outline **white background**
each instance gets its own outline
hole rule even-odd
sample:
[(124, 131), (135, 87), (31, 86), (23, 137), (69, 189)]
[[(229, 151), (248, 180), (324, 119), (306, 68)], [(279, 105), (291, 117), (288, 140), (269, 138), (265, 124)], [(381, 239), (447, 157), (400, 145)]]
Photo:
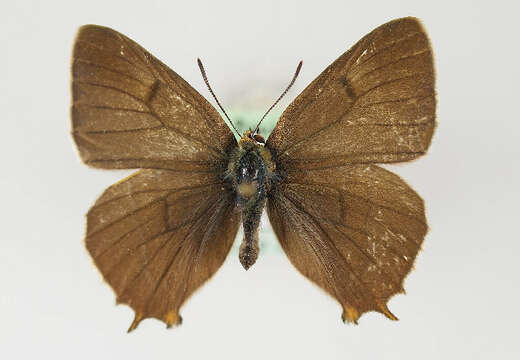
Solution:
[[(0, 94), (1, 113), (0, 238), (0, 358), (115, 359), (340, 359), (518, 359), (519, 289), (519, 134), (519, 7), (515, 1), (310, 1), (137, 1), (2, 1), (0, 8), (0, 36), (2, 40)], [(375, 313), (363, 315), (359, 327), (342, 324), (338, 304), (297, 273), (277, 246), (268, 223), (263, 226), (261, 237), (268, 246), (255, 266), (246, 273), (239, 264), (235, 249), (217, 275), (181, 309), (185, 324), (169, 331), (157, 320), (145, 320), (134, 333), (125, 333), (134, 315), (128, 307), (114, 305), (114, 295), (98, 273), (83, 246), (84, 215), (103, 189), (127, 173), (93, 170), (81, 164), (69, 133), (70, 76), (69, 71), (71, 48), (77, 28), (86, 22), (109, 26), (133, 38), (175, 70), (204, 95), (208, 96), (194, 60), (199, 56), (204, 60), (211, 81), (227, 108), (262, 112), (290, 80), (299, 59), (304, 59), (302, 74), (280, 110), (332, 61), (373, 28), (395, 18), (409, 15), (421, 18), (433, 42), (438, 76), (438, 125), (429, 154), (415, 162), (388, 167), (405, 178), (425, 199), (430, 229), (414, 270), (406, 280), (407, 295), (393, 298), (388, 306), (401, 320), (394, 323)]]

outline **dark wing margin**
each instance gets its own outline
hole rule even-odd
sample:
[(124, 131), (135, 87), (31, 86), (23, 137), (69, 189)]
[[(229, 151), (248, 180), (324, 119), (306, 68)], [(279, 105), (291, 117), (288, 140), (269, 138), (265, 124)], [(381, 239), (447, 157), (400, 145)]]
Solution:
[(90, 166), (109, 169), (118, 168), (151, 168), (196, 171), (205, 171), (225, 156), (229, 147), (236, 143), (234, 136), (216, 111), (203, 97), (178, 75), (136, 43), (112, 29), (94, 25), (87, 25), (80, 28), (74, 46), (72, 64), (72, 120), (73, 136), (83, 161)]
[(341, 167), (307, 171), (295, 170), (288, 173), (287, 181), (277, 186), (269, 195), (267, 208), (270, 221), (284, 251), (294, 266), (304, 275), (336, 299), (343, 307), (342, 320), (356, 323), (361, 314), (370, 311), (378, 311), (393, 320), (397, 319), (388, 309), (386, 303), (394, 295), (403, 291), (403, 280), (410, 271), (427, 231), (427, 227), (422, 199), (398, 176), (375, 165), (353, 165)]
[(327, 68), (293, 101), (282, 115), (266, 144), (276, 155), (281, 166), (289, 162), (292, 168), (315, 168), (364, 163), (388, 163), (412, 160), (425, 153), (429, 146), (435, 126), (435, 111), (436, 103), (434, 86), (435, 78), (431, 46), (424, 29), (418, 19), (409, 17), (392, 21), (377, 28), (362, 39)]
[(104, 278), (116, 293), (118, 303), (128, 304), (135, 312), (135, 318), (129, 329), (134, 330), (142, 319), (152, 317), (165, 322), (168, 327), (181, 323), (179, 309), (192, 293), (214, 274), (223, 263), (232, 245), (238, 229), (240, 216), (236, 209), (230, 192), (223, 189), (220, 181), (211, 175), (203, 176), (199, 173), (193, 173), (162, 170), (141, 170), (128, 178), (108, 188), (96, 202), (87, 215), (86, 247)]

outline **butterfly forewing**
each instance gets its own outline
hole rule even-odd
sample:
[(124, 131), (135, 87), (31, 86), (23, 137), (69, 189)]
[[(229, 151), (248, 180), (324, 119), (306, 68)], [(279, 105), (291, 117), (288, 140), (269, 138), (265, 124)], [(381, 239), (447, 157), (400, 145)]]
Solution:
[(80, 29), (74, 46), (72, 72), (73, 80), (73, 96), (72, 113), (73, 135), (83, 160), (89, 165), (102, 168), (155, 168), (204, 171), (226, 156), (229, 147), (236, 143), (234, 136), (213, 107), (184, 80), (137, 44), (123, 35), (111, 29), (93, 25), (86, 25)]
[(275, 155), (282, 179), (268, 196), (268, 215), (286, 255), (299, 271), (338, 300), (343, 308), (343, 320), (354, 322), (366, 311), (379, 311), (391, 319), (397, 319), (388, 309), (386, 303), (392, 295), (403, 291), (403, 280), (410, 270), (427, 231), (427, 227), (422, 199), (399, 177), (373, 164), (411, 160), (427, 152), (435, 125), (435, 101), (433, 63), (429, 42), (419, 20), (412, 18), (403, 18), (388, 23), (374, 30), (338, 59), (304, 90), (282, 115), (266, 145)]
[(310, 84), (285, 111), (267, 141), (267, 146), (275, 152), (281, 165), (290, 162), (291, 167), (312, 168), (358, 163), (385, 163), (411, 160), (425, 153), (429, 145), (435, 125), (435, 106), (434, 73), (431, 48), (427, 36), (418, 20), (413, 18), (405, 18), (392, 21), (374, 30), (341, 56)]

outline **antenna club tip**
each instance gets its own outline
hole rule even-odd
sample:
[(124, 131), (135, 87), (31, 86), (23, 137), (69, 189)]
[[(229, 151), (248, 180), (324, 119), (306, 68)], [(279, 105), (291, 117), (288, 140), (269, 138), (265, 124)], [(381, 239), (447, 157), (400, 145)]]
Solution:
[(296, 72), (294, 73), (294, 77), (293, 81), (297, 79), (296, 78), (300, 72), (301, 68), (302, 69), (303, 62), (301, 59), (299, 63), (298, 62), (298, 67), (296, 68)]
[[(205, 77), (205, 70), (203, 66), (202, 62), (200, 58), (197, 58), (197, 63), (200, 70), (203, 76), (204, 79)], [(207, 85), (209, 86), (208, 83)]]
[(302, 67), (303, 62), (301, 59), (300, 62), (298, 64), (293, 81), (295, 80), (296, 76), (298, 76), (299, 73)]

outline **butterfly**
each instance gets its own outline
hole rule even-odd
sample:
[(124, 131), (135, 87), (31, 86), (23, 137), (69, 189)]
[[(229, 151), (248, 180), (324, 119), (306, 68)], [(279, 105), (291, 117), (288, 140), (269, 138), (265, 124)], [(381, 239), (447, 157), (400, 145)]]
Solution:
[[(133, 331), (144, 318), (157, 318), (169, 327), (182, 323), (179, 310), (185, 301), (219, 269), (228, 254), (241, 223), (245, 234), (239, 252), (240, 262), (246, 269), (253, 265), (259, 254), (259, 221), (264, 208), (284, 252), (298, 271), (338, 301), (342, 308), (342, 321), (356, 323), (364, 312), (375, 311), (397, 321), (386, 305), (393, 295), (403, 292), (403, 280), (410, 271), (427, 231), (423, 199), (398, 176), (375, 164), (411, 161), (426, 153), (435, 127), (435, 79), (431, 46), (419, 19), (408, 17), (391, 21), (373, 30), (324, 70), (285, 110), (266, 141), (257, 129), (245, 131), (238, 141), (214, 107), (177, 74), (132, 40), (109, 28), (93, 25), (81, 26), (74, 45), (72, 72), (72, 134), (83, 162), (92, 167), (106, 169), (141, 169), (104, 191), (87, 214), (86, 246), (97, 267), (116, 294), (117, 302), (129, 305), (136, 313), (128, 331)], [(199, 61), (204, 78), (209, 86), (203, 67)]]

